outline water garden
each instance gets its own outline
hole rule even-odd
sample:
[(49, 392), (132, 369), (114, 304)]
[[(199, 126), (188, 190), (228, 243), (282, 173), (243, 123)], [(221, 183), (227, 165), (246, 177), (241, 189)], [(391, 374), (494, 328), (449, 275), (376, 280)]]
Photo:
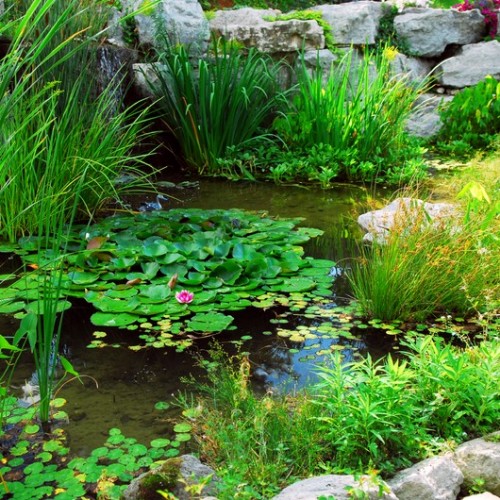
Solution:
[[(457, 447), (459, 443), (500, 430), (499, 261), (500, 82), (491, 76), (457, 93), (441, 111), (442, 129), (427, 141), (408, 135), (404, 127), (419, 97), (433, 80), (414, 85), (392, 75), (389, 64), (396, 50), (387, 35), (357, 65), (349, 51), (328, 75), (309, 70), (300, 56), (296, 82), (285, 88), (282, 84), (287, 63), (221, 40), (214, 40), (206, 58), (197, 58), (158, 32), (160, 50), (148, 57), (159, 62), (148, 82), (154, 98), (132, 102), (118, 73), (106, 79), (99, 70), (112, 2), (22, 0), (6, 3), (1, 11), (0, 202), (0, 450), (0, 498), (121, 498), (131, 480), (163, 463), (172, 468), (151, 476), (138, 498), (200, 498), (213, 481), (210, 475), (186, 483), (180, 496), (175, 459), (190, 452), (217, 472), (216, 498), (270, 499), (296, 480), (323, 474), (368, 474), (384, 493), (382, 480), (418, 461)], [(436, 227), (423, 209), (400, 214), (385, 240), (364, 245), (356, 216), (402, 196), (455, 203), (456, 215)], [(128, 38), (134, 42), (134, 11), (121, 20)], [(464, 493), (486, 490), (483, 477), (464, 485)], [(142, 2), (138, 10), (149, 13), (155, 2)]]

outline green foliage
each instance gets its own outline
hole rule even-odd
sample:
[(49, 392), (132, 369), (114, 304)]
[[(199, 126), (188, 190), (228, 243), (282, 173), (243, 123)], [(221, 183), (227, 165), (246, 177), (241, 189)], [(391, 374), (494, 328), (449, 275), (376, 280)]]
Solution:
[(410, 215), (403, 209), (396, 216), (395, 225), (388, 235), (385, 242), (374, 242), (372, 246), (360, 248), (361, 256), (353, 262), (352, 271), (349, 276), (354, 296), (366, 315), (384, 320), (423, 320), (433, 314), (454, 313), (465, 314), (493, 306), (492, 300), (498, 293), (498, 269), (500, 265), (495, 225), (492, 215), (498, 210), (492, 206), (490, 214), (478, 214), (467, 221), (456, 220), (435, 225), (428, 223), (425, 211), (414, 207)]
[(273, 64), (270, 59), (252, 50), (245, 56), (238, 50), (222, 41), (214, 41), (212, 55), (206, 59), (199, 59), (195, 66), (184, 47), (172, 47), (167, 44), (165, 51), (158, 56), (162, 65), (155, 66), (155, 72), (158, 82), (150, 82), (151, 88), (161, 99), (158, 103), (161, 112), (167, 124), (180, 142), (184, 155), (189, 164), (201, 174), (219, 175), (215, 160), (224, 156), (230, 146), (250, 145), (255, 138), (262, 135), (260, 129), (278, 104), (279, 91), (277, 85), (278, 64)]
[(500, 132), (500, 81), (488, 75), (484, 80), (471, 87), (465, 88), (455, 95), (452, 101), (442, 107), (440, 114), (443, 125), (436, 139), (438, 150), (450, 154), (467, 157), (472, 155), (475, 149), (486, 149), (493, 145)]
[(223, 482), (218, 498), (270, 498), (280, 488), (298, 478), (323, 473), (363, 472), (371, 468), (378, 469), (384, 476), (451, 445), (495, 430), (500, 406), (500, 389), (497, 382), (500, 368), (500, 348), (496, 339), (463, 349), (446, 345), (440, 338), (414, 336), (404, 343), (406, 350), (404, 359), (389, 358), (376, 362), (369, 357), (360, 361), (344, 363), (340, 352), (333, 356), (330, 364), (318, 367), (320, 381), (305, 391), (289, 397), (269, 394), (257, 398), (250, 388), (251, 362), (244, 354), (228, 360), (218, 348), (211, 351), (211, 359), (202, 363), (207, 370), (208, 382), (191, 381), (199, 397), (193, 401), (184, 398), (183, 403), (201, 452), (216, 469)]
[[(0, 93), (2, 100), (0, 111), (0, 137), (3, 144), (0, 155), (0, 236), (14, 242), (20, 235), (37, 233), (39, 218), (62, 213), (68, 220), (76, 203), (81, 211), (90, 216), (110, 196), (118, 197), (115, 182), (119, 172), (138, 173), (137, 165), (143, 162), (144, 156), (134, 156), (131, 150), (138, 140), (146, 137), (142, 131), (146, 121), (144, 113), (119, 111), (114, 81), (98, 96), (96, 37), (100, 35), (93, 27), (103, 25), (101, 11), (93, 7), (84, 8), (76, 1), (51, 0), (47, 2), (34, 2), (19, 5), (19, 15), (7, 25), (13, 37), (9, 53), (0, 63)], [(80, 186), (80, 195), (76, 196), (76, 186)], [(138, 179), (144, 179), (144, 174), (139, 173)]]
[(397, 51), (407, 55), (412, 55), (410, 49), (406, 40), (399, 35), (395, 29), (394, 24), (394, 20), (399, 12), (397, 6), (384, 3), (382, 6), (382, 11), (383, 15), (380, 19), (380, 23), (375, 42), (378, 49), (382, 51), (387, 47), (394, 47)]
[(233, 0), (235, 1), (227, 0), (203, 0), (201, 3), (204, 10), (216, 9), (230, 5), (234, 5), (236, 7), (250, 7), (260, 9), (277, 9), (283, 12), (287, 12), (291, 10), (298, 10), (307, 8), (318, 4), (317, 0)]
[(362, 61), (355, 61), (353, 49), (332, 67), (326, 82), (319, 67), (312, 75), (303, 62), (299, 75), (298, 91), (284, 113), (274, 123), (276, 132), (292, 151), (307, 151), (319, 144), (327, 145), (339, 152), (337, 156), (348, 155), (341, 165), (341, 177), (351, 180), (371, 180), (406, 181), (422, 174), (423, 163), (419, 151), (406, 135), (404, 127), (414, 102), (422, 88), (409, 87), (403, 79), (390, 76), (388, 59), (382, 54), (375, 57), (366, 53)]

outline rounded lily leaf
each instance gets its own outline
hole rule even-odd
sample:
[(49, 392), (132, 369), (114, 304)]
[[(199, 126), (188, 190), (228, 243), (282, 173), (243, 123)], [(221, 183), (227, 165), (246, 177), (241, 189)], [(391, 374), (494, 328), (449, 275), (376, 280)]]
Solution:
[(119, 313), (119, 314), (107, 312), (95, 312), (91, 317), (91, 321), (95, 326), (114, 327), (123, 327), (134, 323), (139, 320), (139, 316), (127, 313)]
[(187, 325), (190, 330), (204, 332), (217, 332), (226, 329), (232, 322), (234, 318), (231, 316), (216, 312), (212, 312), (210, 313), (203, 313), (195, 314), (187, 323)]

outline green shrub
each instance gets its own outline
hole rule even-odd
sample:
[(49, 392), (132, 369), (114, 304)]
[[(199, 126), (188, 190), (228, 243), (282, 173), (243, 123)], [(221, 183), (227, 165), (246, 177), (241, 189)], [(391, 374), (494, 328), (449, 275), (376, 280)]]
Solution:
[(419, 460), (468, 439), (497, 430), (497, 417), (500, 410), (500, 388), (497, 383), (500, 372), (500, 346), (496, 338), (463, 349), (447, 345), (441, 339), (414, 335), (405, 340), (404, 359), (387, 358), (376, 362), (369, 357), (356, 362), (344, 363), (341, 353), (335, 353), (328, 365), (318, 367), (319, 380), (306, 391), (290, 396), (266, 394), (258, 398), (252, 391), (250, 385), (251, 364), (245, 354), (229, 359), (218, 349), (212, 350), (210, 359), (202, 362), (207, 371), (208, 381), (191, 380), (198, 396), (193, 399), (182, 398), (181, 404), (195, 434), (201, 455), (215, 468), (223, 484), (217, 498), (270, 498), (279, 489), (299, 478), (324, 473), (364, 472), (374, 468), (386, 476)]
[(463, 89), (455, 96), (451, 102), (443, 106), (440, 113), (443, 125), (436, 139), (438, 149), (446, 153), (462, 156), (470, 156), (475, 150), (489, 148), (494, 142), (500, 133), (500, 81), (488, 75), (484, 80), (473, 86)]

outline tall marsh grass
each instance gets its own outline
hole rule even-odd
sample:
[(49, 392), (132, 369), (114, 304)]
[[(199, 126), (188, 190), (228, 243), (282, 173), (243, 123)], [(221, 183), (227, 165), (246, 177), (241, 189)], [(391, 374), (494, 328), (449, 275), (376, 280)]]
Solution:
[(395, 181), (401, 175), (407, 179), (417, 174), (422, 166), (419, 150), (409, 139), (404, 127), (417, 97), (424, 91), (425, 83), (418, 85), (409, 84), (405, 77), (392, 75), (389, 58), (384, 51), (374, 56), (367, 52), (360, 61), (353, 48), (337, 63), (333, 64), (326, 80), (320, 67), (311, 72), (302, 58), (298, 73), (298, 89), (283, 116), (275, 121), (275, 127), (278, 134), (292, 150), (306, 151), (321, 144), (330, 146), (337, 153), (331, 160), (340, 164), (342, 176), (352, 180), (369, 180), (377, 178)]
[(498, 209), (498, 205), (491, 205), (486, 212), (469, 210), (471, 206), (479, 207), (470, 200), (463, 216), (437, 225), (427, 223), (426, 211), (414, 209), (409, 213), (401, 212), (395, 219), (395, 224), (384, 242), (374, 242), (371, 247), (361, 246), (361, 256), (353, 262), (352, 269), (348, 276), (354, 297), (359, 303), (365, 315), (383, 320), (413, 320), (422, 321), (435, 314), (456, 314), (461, 316), (474, 312), (482, 312), (485, 308), (492, 307), (500, 292), (499, 270), (500, 264), (498, 225), (494, 215)]

